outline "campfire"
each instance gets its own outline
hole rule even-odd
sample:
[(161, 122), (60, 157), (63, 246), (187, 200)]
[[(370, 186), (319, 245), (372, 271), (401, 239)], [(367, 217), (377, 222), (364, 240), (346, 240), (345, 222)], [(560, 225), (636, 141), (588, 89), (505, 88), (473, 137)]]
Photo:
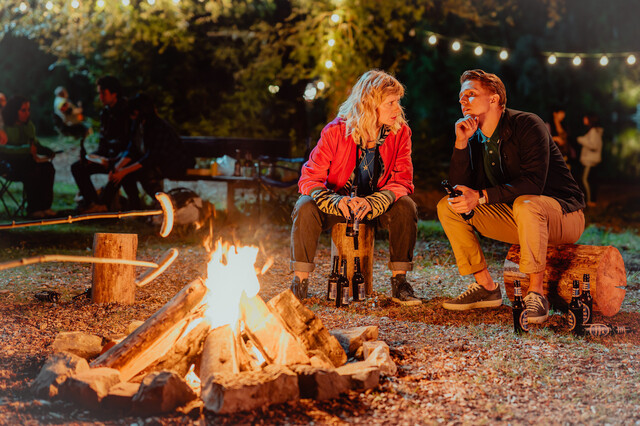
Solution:
[[(45, 364), (32, 387), (38, 396), (58, 397), (96, 409), (131, 411), (135, 413), (156, 413), (188, 408), (224, 413), (248, 410), (302, 398), (331, 399), (351, 389), (362, 390), (377, 386), (380, 373), (396, 374), (386, 343), (377, 341), (377, 327), (361, 327), (357, 329), (328, 331), (319, 319), (296, 298), (289, 289), (265, 303), (258, 294), (260, 287), (257, 274), (264, 273), (267, 265), (257, 272), (254, 266), (259, 250), (254, 247), (237, 247), (218, 244), (209, 261), (207, 279), (197, 279), (186, 285), (166, 304), (125, 338), (109, 347), (88, 364), (85, 359), (68, 353), (55, 353)], [(347, 364), (347, 354), (352, 355), (359, 350), (365, 360)]]

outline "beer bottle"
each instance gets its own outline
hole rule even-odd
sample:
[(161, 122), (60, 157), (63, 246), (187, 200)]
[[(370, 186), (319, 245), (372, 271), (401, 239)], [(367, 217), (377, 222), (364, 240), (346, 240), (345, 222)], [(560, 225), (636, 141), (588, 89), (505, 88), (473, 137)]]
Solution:
[(580, 284), (579, 280), (573, 280), (573, 291), (572, 298), (569, 305), (568, 319), (569, 325), (569, 329), (574, 335), (579, 336), (583, 334), (583, 324), (582, 324), (584, 312), (582, 303), (580, 299)]
[(360, 257), (355, 256), (354, 259), (354, 273), (352, 279), (352, 289), (353, 301), (361, 301), (365, 300), (366, 296), (365, 287), (365, 279), (361, 271)]
[[(443, 180), (441, 183), (449, 196), (449, 198), (454, 198), (462, 195), (462, 192), (460, 190), (456, 190), (448, 181), (449, 180)], [(466, 213), (461, 214), (464, 220), (468, 220), (472, 218), (474, 214), (473, 210), (470, 211)]]
[(527, 312), (523, 301), (520, 280), (514, 280), (514, 298), (512, 306), (514, 325), (514, 333), (519, 334), (525, 333), (529, 331)]
[[(358, 238), (359, 232), (359, 220), (355, 218), (355, 213), (349, 207), (350, 217), (347, 222), (346, 232), (346, 236), (354, 238), (354, 242)], [(350, 197), (355, 198), (357, 193), (355, 188), (351, 191)]]
[(236, 157), (235, 159), (233, 176), (241, 176), (242, 174), (241, 155), (241, 151), (238, 149), (236, 149)]
[(584, 326), (584, 331), (585, 335), (596, 337), (618, 334), (627, 334), (633, 331), (632, 330), (631, 327), (623, 325), (611, 325), (599, 323), (592, 323)]
[(347, 259), (342, 259), (341, 263), (341, 267), (342, 271), (339, 278), (338, 285), (341, 289), (341, 295), (340, 293), (341, 298), (340, 305), (343, 306), (349, 306), (349, 280), (347, 276)]
[(329, 301), (335, 301), (337, 294), (337, 287), (339, 275), (339, 256), (333, 256), (332, 269), (328, 281), (327, 293), (326, 300)]
[(583, 274), (583, 282), (581, 300), (583, 304), (584, 313), (583, 320), (583, 325), (589, 324), (593, 323), (593, 301), (592, 297), (590, 293), (590, 274)]

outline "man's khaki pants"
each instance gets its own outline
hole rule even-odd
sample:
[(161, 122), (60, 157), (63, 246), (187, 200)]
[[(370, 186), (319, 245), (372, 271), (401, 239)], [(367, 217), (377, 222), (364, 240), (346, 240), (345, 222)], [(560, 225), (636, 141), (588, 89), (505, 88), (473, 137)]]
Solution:
[(461, 275), (473, 274), (486, 268), (487, 266), (476, 232), (487, 238), (521, 246), (521, 259), (519, 268), (522, 273), (530, 274), (544, 271), (546, 264), (547, 245), (576, 243), (584, 230), (585, 222), (582, 210), (565, 214), (556, 200), (548, 196), (524, 195), (516, 198), (512, 206), (508, 204), (489, 204), (479, 205), (475, 208), (473, 217), (467, 221), (451, 209), (446, 197), (439, 202), (437, 207), (439, 219), (452, 247)]

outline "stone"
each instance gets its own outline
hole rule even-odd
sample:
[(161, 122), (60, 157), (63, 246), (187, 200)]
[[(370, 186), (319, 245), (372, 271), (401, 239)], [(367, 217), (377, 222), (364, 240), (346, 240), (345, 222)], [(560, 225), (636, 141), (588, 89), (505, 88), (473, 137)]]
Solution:
[(108, 394), (101, 400), (101, 407), (107, 410), (116, 410), (122, 412), (127, 412), (131, 410), (133, 397), (136, 395), (140, 387), (140, 383), (122, 382), (110, 388)]
[(114, 369), (103, 367), (88, 370), (68, 377), (59, 387), (59, 394), (62, 399), (76, 403), (86, 408), (93, 409), (99, 408), (101, 401), (108, 393), (112, 387), (121, 382), (120, 372)]
[(299, 399), (299, 391), (297, 375), (285, 366), (277, 365), (268, 365), (263, 370), (243, 372), (233, 375), (224, 374), (216, 375), (214, 379), (203, 385), (202, 396), (206, 409), (216, 413), (233, 413), (241, 411), (248, 411), (271, 405)]
[(182, 377), (171, 371), (161, 371), (148, 374), (143, 380), (138, 391), (132, 400), (132, 411), (137, 414), (144, 415), (156, 414), (170, 412), (198, 397), (195, 393)]
[(362, 345), (364, 341), (378, 340), (378, 326), (364, 326), (362, 327), (357, 327), (345, 329), (335, 329), (330, 332), (340, 343), (342, 347), (349, 356), (353, 356)]
[(336, 372), (341, 376), (348, 379), (350, 388), (359, 391), (370, 389), (375, 387), (378, 385), (380, 376), (380, 369), (365, 361), (346, 364), (336, 369)]
[(77, 355), (83, 358), (88, 359), (92, 358), (100, 354), (103, 346), (101, 337), (81, 332), (61, 332), (56, 337), (52, 345), (53, 350), (57, 352), (69, 352)]
[(292, 370), (298, 375), (298, 383), (300, 394), (300, 398), (309, 398), (317, 400), (323, 400), (336, 398), (342, 393), (347, 392), (350, 388), (349, 379), (340, 375), (333, 369), (326, 369), (303, 365), (292, 366)]
[(389, 346), (383, 341), (368, 341), (363, 343), (363, 352), (365, 361), (380, 368), (381, 373), (390, 376), (395, 376), (397, 373), (397, 367), (395, 363), (391, 358)]
[(49, 356), (46, 361), (35, 380), (31, 385), (31, 390), (36, 397), (41, 398), (53, 398), (57, 396), (59, 387), (69, 376), (89, 370), (88, 362), (83, 358), (71, 353), (65, 352), (58, 352)]
[(310, 358), (310, 363), (312, 367), (327, 369), (333, 369), (334, 367), (333, 363), (323, 351), (319, 350), (310, 350), (307, 354)]

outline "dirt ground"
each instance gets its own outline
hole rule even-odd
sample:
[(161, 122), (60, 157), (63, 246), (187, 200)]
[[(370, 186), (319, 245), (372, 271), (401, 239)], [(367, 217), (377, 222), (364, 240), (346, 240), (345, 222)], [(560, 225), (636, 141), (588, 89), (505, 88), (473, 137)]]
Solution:
[[(157, 236), (155, 226), (136, 220), (90, 222), (83, 225), (30, 228), (0, 232), (0, 261), (53, 253), (90, 255), (94, 232), (138, 232), (138, 259), (153, 260), (169, 247), (176, 247), (181, 254), (167, 272), (147, 286), (137, 290), (135, 305), (93, 305), (85, 298), (72, 299), (91, 285), (91, 266), (74, 263), (45, 263), (0, 271), (0, 424), (12, 424), (353, 424), (636, 424), (640, 422), (640, 334), (598, 338), (576, 338), (568, 333), (565, 316), (556, 310), (548, 321), (522, 337), (514, 336), (508, 299), (501, 308), (456, 313), (442, 309), (441, 302), (464, 291), (470, 280), (458, 275), (449, 244), (441, 231), (422, 229), (415, 253), (415, 267), (408, 278), (425, 303), (416, 307), (399, 307), (389, 300), (388, 242), (381, 233), (375, 247), (373, 295), (364, 302), (337, 309), (323, 299), (331, 249), (326, 234), (321, 238), (308, 299), (304, 302), (330, 329), (377, 324), (399, 368), (397, 376), (383, 377), (378, 388), (363, 393), (351, 392), (331, 401), (303, 400), (230, 416), (207, 413), (196, 419), (174, 414), (142, 418), (87, 411), (68, 402), (33, 399), (28, 388), (51, 351), (50, 344), (60, 331), (84, 331), (105, 337), (121, 335), (131, 321), (147, 319), (189, 281), (205, 274), (208, 257), (197, 234), (173, 235), (164, 240)], [(638, 207), (638, 194), (617, 199), (611, 194), (609, 201), (588, 213), (590, 224), (600, 224), (589, 243), (614, 244), (622, 253), (627, 271), (627, 293), (619, 314), (607, 319), (596, 314), (596, 320), (629, 325), (640, 332), (640, 250), (637, 226), (627, 210)], [(260, 247), (259, 263), (272, 256), (275, 264), (259, 278), (262, 298), (267, 300), (288, 288), (291, 278), (289, 267), (289, 226), (247, 219), (232, 221), (221, 214), (216, 225), (217, 235)], [(508, 245), (483, 241), (492, 276), (502, 285), (502, 268)], [(32, 297), (39, 290), (53, 290), (62, 294), (58, 303), (41, 302)], [(427, 218), (435, 196), (420, 192), (417, 197)]]

